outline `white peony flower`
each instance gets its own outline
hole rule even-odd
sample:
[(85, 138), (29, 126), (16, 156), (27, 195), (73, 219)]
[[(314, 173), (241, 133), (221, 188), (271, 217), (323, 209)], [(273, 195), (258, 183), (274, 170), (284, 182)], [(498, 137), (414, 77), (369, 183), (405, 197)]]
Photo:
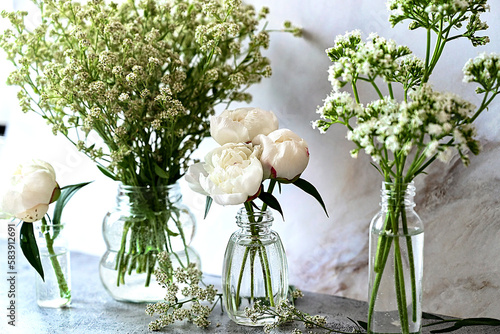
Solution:
[(309, 157), (308, 145), (303, 139), (289, 129), (281, 129), (271, 132), (268, 136), (260, 135), (253, 139), (253, 144), (262, 146), (262, 153), (260, 160), (263, 166), (264, 174), (264, 178), (269, 178), (278, 179), (282, 181), (293, 181), (298, 178), (308, 165)]
[(222, 205), (234, 205), (241, 204), (258, 194), (263, 178), (263, 170), (259, 159), (261, 152), (261, 148), (247, 144), (242, 144), (228, 143), (213, 150), (206, 155), (204, 161), (190, 166), (185, 178), (191, 188), (195, 191), (208, 196), (212, 197), (215, 202)]
[(55, 172), (52, 166), (46, 162), (39, 160), (32, 160), (31, 162), (19, 165), (10, 179), (10, 183), (3, 192), (0, 202), (0, 211), (20, 219), (26, 222), (33, 222), (42, 219), (48, 210), (49, 204), (55, 200), (59, 193), (59, 187), (56, 181)]
[(260, 134), (266, 135), (277, 129), (279, 125), (278, 120), (272, 111), (267, 111), (257, 108), (240, 108), (233, 110), (224, 110), (219, 117), (211, 117), (210, 122), (210, 133), (214, 140), (221, 145), (228, 143), (247, 143), (252, 141), (254, 137)]

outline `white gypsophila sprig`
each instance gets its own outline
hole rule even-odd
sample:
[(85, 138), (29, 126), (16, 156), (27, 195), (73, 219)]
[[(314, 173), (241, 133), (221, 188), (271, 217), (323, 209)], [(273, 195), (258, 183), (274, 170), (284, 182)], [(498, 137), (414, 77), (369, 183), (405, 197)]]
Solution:
[[(339, 330), (335, 329), (337, 324), (334, 323), (329, 325), (325, 316), (317, 315), (311, 315), (296, 308), (290, 300), (282, 300), (276, 307), (272, 307), (265, 305), (257, 300), (251, 308), (247, 307), (245, 310), (245, 315), (253, 321), (257, 321), (258, 318), (264, 316), (273, 316), (275, 321), (264, 325), (263, 329), (265, 333), (272, 333), (274, 329), (275, 329), (282, 325), (294, 322), (302, 323), (307, 330), (318, 328), (324, 329), (331, 333), (340, 332), (340, 325)], [(349, 330), (353, 333), (361, 333), (361, 328), (352, 328)], [(298, 328), (294, 328), (292, 333), (302, 333), (302, 330)], [(293, 294), (302, 297), (302, 294), (300, 290), (296, 290)]]
[[(180, 267), (174, 270), (167, 251), (159, 254), (159, 258), (161, 269), (157, 269), (155, 273), (158, 283), (165, 289), (166, 295), (163, 301), (148, 305), (145, 313), (151, 316), (158, 315), (158, 318), (149, 323), (149, 329), (155, 331), (160, 330), (165, 327), (178, 321), (188, 320), (201, 328), (207, 328), (211, 323), (208, 319), (212, 309), (216, 298), (218, 294), (213, 285), (200, 286), (202, 274), (200, 270), (196, 268), (194, 262), (185, 267)], [(168, 278), (173, 271), (173, 279)]]
[[(20, 86), (19, 102), (23, 111), (33, 111), (42, 114), (55, 133), (62, 133), (81, 150), (109, 170), (105, 173), (129, 185), (172, 184), (182, 176), (190, 162), (190, 154), (209, 133), (208, 118), (213, 115), (215, 105), (237, 101), (250, 102), (252, 96), (244, 90), (271, 74), (270, 61), (260, 52), (269, 46), (269, 35), (262, 21), (270, 10), (264, 9), (257, 14), (254, 7), (235, 0), (174, 0), (166, 2), (132, 0), (119, 4), (102, 1), (89, 1), (82, 4), (69, 0), (39, 3), (43, 24), (28, 32), (24, 23), (27, 12), (1, 13), (13, 25), (0, 36), (0, 46), (18, 68), (9, 77), (9, 83)], [(100, 109), (99, 118), (91, 114), (95, 107)], [(101, 141), (89, 140), (94, 135), (101, 137)], [(157, 170), (166, 171), (158, 176)]]
[(487, 54), (482, 52), (480, 55), (473, 59), (467, 61), (463, 68), (464, 77), (463, 82), (477, 82), (480, 86), (477, 91), (479, 93), (483, 93), (487, 91), (490, 91), (497, 95), (500, 88), (500, 55), (496, 53)]
[(393, 165), (395, 156), (407, 156), (412, 152), (420, 150), (429, 158), (438, 154), (441, 161), (449, 161), (450, 148), (456, 148), (464, 162), (468, 163), (467, 150), (477, 154), (479, 146), (475, 138), (475, 128), (468, 123), (476, 106), (451, 93), (434, 92), (428, 84), (409, 94), (409, 101), (401, 103), (387, 97), (383, 99), (371, 102), (364, 107), (355, 103), (347, 92), (333, 93), (325, 100), (324, 106), (317, 109), (321, 114), (322, 119), (317, 121), (315, 125), (326, 131), (333, 123), (341, 123), (349, 127), (347, 139), (355, 143), (357, 147), (350, 153), (355, 158), (360, 150), (371, 156), (374, 162), (384, 164), (387, 168)]
[(360, 31), (354, 30), (336, 38), (334, 47), (327, 49), (326, 52), (334, 64), (330, 65), (328, 78), (335, 92), (348, 82), (354, 82), (361, 76), (370, 81), (374, 80), (378, 75), (387, 81), (392, 80), (395, 73), (399, 67), (398, 59), (410, 54), (410, 50), (405, 46), (399, 46), (392, 40), (388, 40), (375, 34), (370, 34), (366, 42), (362, 41)]

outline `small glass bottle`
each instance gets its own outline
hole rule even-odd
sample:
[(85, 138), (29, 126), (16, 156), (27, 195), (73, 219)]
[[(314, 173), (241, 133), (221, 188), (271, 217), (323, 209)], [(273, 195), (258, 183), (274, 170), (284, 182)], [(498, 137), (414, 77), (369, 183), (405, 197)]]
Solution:
[(36, 272), (36, 288), (37, 304), (41, 307), (54, 308), (69, 307), (71, 302), (71, 282), (70, 259), (70, 253), (68, 249), (68, 241), (65, 234), (64, 224), (52, 224), (43, 222), (37, 222), (35, 226), (40, 257), (44, 273), (44, 280), (41, 279), (40, 275)]
[(372, 219), (370, 231), (369, 278), (369, 290), (368, 333), (395, 333), (412, 334), (421, 332), (422, 300), (423, 256), (424, 238), (424, 229), (422, 221), (414, 210), (415, 205), (414, 200), (415, 188), (413, 183), (394, 183), (384, 182), (381, 191), (381, 211)]
[(230, 319), (241, 325), (254, 326), (262, 326), (275, 320), (273, 316), (263, 316), (256, 319), (251, 319), (245, 315), (245, 309), (253, 306), (258, 300), (263, 305), (274, 307), (287, 298), (288, 290), (288, 268), (286, 256), (280, 237), (276, 232), (270, 229), (273, 219), (271, 211), (264, 211), (248, 212), (245, 208), (241, 208), (236, 217), (236, 222), (240, 229), (233, 233), (229, 240), (225, 253), (222, 277), (223, 303)]

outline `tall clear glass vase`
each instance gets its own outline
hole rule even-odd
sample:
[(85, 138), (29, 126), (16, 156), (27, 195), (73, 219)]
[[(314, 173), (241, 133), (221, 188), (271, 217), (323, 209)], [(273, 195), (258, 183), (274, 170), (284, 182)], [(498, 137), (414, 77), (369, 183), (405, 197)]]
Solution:
[(370, 231), (369, 278), (369, 290), (368, 333), (397, 333), (408, 334), (421, 332), (423, 259), (424, 235), (424, 229), (422, 221), (414, 210), (415, 205), (414, 200), (415, 188), (413, 183), (384, 182), (381, 191), (381, 211), (372, 219)]
[(194, 263), (201, 269), (201, 264), (199, 256), (194, 249), (189, 246), (194, 235), (196, 226), (194, 217), (186, 205), (182, 205), (182, 196), (178, 184), (156, 187), (141, 187), (119, 184), (115, 207), (107, 213), (103, 221), (103, 235), (107, 249), (100, 262), (100, 278), (107, 291), (115, 300), (133, 302), (154, 302), (162, 300), (165, 296), (165, 292), (157, 282), (154, 273), (159, 264), (157, 260), (157, 255), (165, 251), (169, 253), (173, 267), (186, 266), (190, 263)]
[(222, 277), (223, 304), (230, 319), (241, 325), (254, 326), (262, 326), (267, 323), (273, 322), (275, 318), (268, 316), (262, 316), (254, 321), (245, 315), (245, 308), (254, 306), (257, 301), (272, 308), (287, 298), (288, 288), (288, 266), (285, 252), (279, 235), (271, 229), (273, 218), (270, 211), (248, 211), (244, 208), (240, 208), (236, 217), (236, 222), (240, 229), (233, 233), (229, 240), (225, 253)]
[(37, 237), (37, 243), (39, 250), (40, 258), (44, 273), (44, 280), (36, 273), (36, 291), (37, 303), (40, 307), (53, 308), (60, 308), (70, 306), (71, 300), (71, 283), (70, 260), (70, 253), (68, 249), (68, 241), (65, 234), (64, 224), (54, 224), (48, 223), (45, 220), (34, 223)]

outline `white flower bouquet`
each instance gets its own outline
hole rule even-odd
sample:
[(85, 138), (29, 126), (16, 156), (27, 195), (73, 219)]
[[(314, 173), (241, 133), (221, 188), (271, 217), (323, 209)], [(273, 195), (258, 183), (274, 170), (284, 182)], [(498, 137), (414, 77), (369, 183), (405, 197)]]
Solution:
[[(391, 11), (390, 22), (395, 25), (405, 20), (410, 20), (409, 29), (423, 29), (427, 31), (427, 40), (424, 59), (417, 58), (408, 47), (398, 45), (394, 42), (371, 33), (365, 42), (357, 30), (336, 38), (334, 46), (326, 51), (333, 63), (328, 71), (333, 90), (318, 110), (322, 118), (313, 124), (323, 132), (336, 123), (343, 125), (348, 129), (347, 138), (357, 146), (350, 153), (355, 158), (362, 149), (371, 156), (373, 165), (383, 177), (386, 192), (390, 199), (387, 205), (387, 215), (376, 244), (376, 254), (370, 270), (370, 288), (368, 322), (368, 333), (386, 331), (382, 322), (390, 323), (401, 333), (420, 332), (421, 321), (420, 296), (417, 290), (418, 278), (415, 273), (417, 262), (413, 255), (414, 248), (409, 236), (400, 248), (393, 236), (407, 234), (408, 226), (404, 207), (409, 204), (406, 197), (407, 191), (412, 192), (411, 182), (437, 159), (446, 163), (456, 150), (465, 165), (469, 164), (469, 152), (478, 155), (480, 148), (473, 122), (491, 103), (500, 92), (500, 58), (498, 54), (483, 54), (467, 62), (463, 68), (465, 81), (478, 83), (477, 93), (484, 95), (481, 105), (476, 107), (455, 94), (439, 92), (432, 89), (429, 80), (448, 43), (461, 38), (469, 39), (474, 46), (486, 44), (490, 39), (486, 36), (477, 36), (478, 32), (487, 29), (487, 24), (480, 20), (480, 15), (490, 9), (485, 0), (391, 0), (386, 3)], [(378, 300), (384, 297), (378, 292), (388, 270), (394, 270), (393, 289), (396, 295), (394, 303), (397, 307), (397, 315), (393, 319)], [(365, 104), (360, 95), (358, 85), (362, 82), (370, 83), (379, 99)], [(400, 260), (406, 256), (410, 274), (403, 277), (405, 263)], [(352, 88), (352, 93), (340, 90), (347, 84)], [(373, 320), (380, 315), (380, 321)], [(388, 257), (393, 253), (394, 259)]]
[[(238, 0), (175, 0), (171, 1), (129, 0), (120, 5), (102, 0), (93, 0), (82, 4), (69, 0), (33, 0), (40, 10), (42, 23), (32, 31), (25, 24), (26, 12), (2, 13), (3, 17), (9, 19), (13, 28), (5, 30), (0, 37), (0, 45), (17, 69), (9, 76), (8, 82), (21, 88), (18, 97), (22, 110), (35, 112), (47, 121), (55, 134), (62, 134), (80, 150), (97, 163), (98, 168), (107, 176), (127, 187), (141, 187), (157, 195), (148, 197), (131, 196), (130, 201), (141, 216), (153, 217), (169, 195), (163, 189), (175, 184), (184, 174), (191, 161), (191, 154), (209, 133), (208, 120), (217, 105), (240, 101), (251, 101), (251, 95), (244, 90), (271, 75), (270, 61), (261, 52), (269, 46), (269, 31), (262, 22), (268, 13), (267, 7), (258, 11)], [(156, 263), (155, 253), (173, 250), (169, 239), (145, 232), (131, 222), (129, 228), (123, 228), (123, 239), (136, 238), (129, 249), (123, 242), (119, 252), (124, 258), (115, 268), (119, 274), (117, 285), (124, 281), (123, 272), (142, 271), (147, 265)], [(175, 220), (160, 218), (149, 219), (151, 230), (166, 231), (173, 238), (183, 235), (182, 227)], [(284, 31), (299, 35), (301, 31), (286, 21)], [(156, 250), (145, 254), (148, 244), (156, 245)], [(179, 215), (174, 211), (166, 217)], [(145, 282), (150, 281), (151, 269)]]
[[(286, 259), (282, 258), (283, 248), (277, 234), (267, 240), (271, 219), (266, 210), (268, 206), (283, 214), (280, 204), (272, 194), (276, 184), (294, 184), (318, 200), (326, 214), (326, 209), (320, 195), (314, 186), (300, 177), (308, 163), (309, 155), (308, 146), (304, 139), (287, 129), (278, 129), (278, 120), (272, 112), (254, 108), (243, 108), (234, 110), (226, 110), (218, 117), (211, 117), (211, 135), (221, 146), (214, 149), (205, 156), (204, 162), (196, 163), (189, 168), (186, 179), (193, 190), (207, 196), (205, 216), (213, 201), (221, 205), (235, 205), (244, 204), (244, 208), (238, 212), (237, 221), (242, 230), (233, 234), (226, 250), (223, 278), (224, 304), (231, 319), (240, 324), (251, 325), (265, 323), (267, 316), (262, 319), (245, 314), (242, 298), (248, 298), (249, 308), (258, 300), (273, 308), (287, 296), (288, 284)], [(262, 297), (257, 293), (257, 286), (262, 286)], [(262, 183), (269, 179), (268, 187), (266, 191)], [(263, 202), (260, 207), (254, 202), (258, 198)], [(275, 272), (279, 271), (280, 275), (272, 275), (271, 263)], [(234, 268), (239, 268), (239, 272), (234, 274)], [(242, 286), (247, 283), (250, 287)]]

